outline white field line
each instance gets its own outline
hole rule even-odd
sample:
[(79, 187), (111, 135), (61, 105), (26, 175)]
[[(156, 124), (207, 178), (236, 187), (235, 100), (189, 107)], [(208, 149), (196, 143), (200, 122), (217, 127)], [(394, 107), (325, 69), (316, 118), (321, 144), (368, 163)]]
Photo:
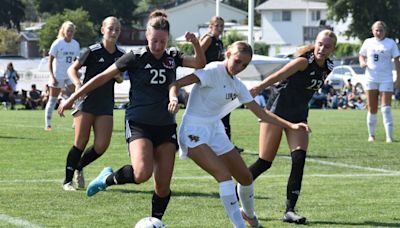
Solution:
[(0, 221), (2, 221), (16, 226), (28, 228), (42, 228), (42, 226), (37, 225), (29, 222), (29, 221), (19, 218), (9, 216), (5, 214), (0, 214)]
[[(325, 165), (338, 167), (342, 167), (346, 168), (363, 170), (379, 172), (386, 173), (391, 173), (400, 174), (400, 171), (394, 170), (390, 170), (386, 169), (376, 168), (361, 166), (353, 165), (344, 163), (336, 162), (331, 162), (320, 160), (321, 159), (306, 158), (306, 162), (311, 162), (320, 164)], [(280, 158), (292, 160), (290, 156), (279, 156), (278, 154), (277, 158)], [(248, 153), (255, 154), (259, 154), (256, 152), (252, 151), (248, 151)]]

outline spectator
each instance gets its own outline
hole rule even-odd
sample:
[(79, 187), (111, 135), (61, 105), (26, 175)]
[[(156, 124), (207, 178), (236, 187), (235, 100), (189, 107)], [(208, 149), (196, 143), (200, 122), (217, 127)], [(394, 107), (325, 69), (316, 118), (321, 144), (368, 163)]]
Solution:
[(5, 102), (6, 109), (7, 107), (9, 102), (11, 105), (11, 109), (14, 109), (15, 107), (15, 99), (12, 88), (11, 87), (7, 82), (5, 77), (1, 77), (0, 80), (0, 102)]
[(5, 77), (7, 82), (10, 86), (12, 90), (13, 95), (15, 95), (17, 92), (16, 88), (17, 84), (18, 79), (19, 81), (19, 76), (17, 72), (14, 70), (12, 62), (10, 62), (7, 66), (7, 68), (4, 74), (4, 78)]
[(26, 103), (25, 106), (26, 109), (35, 109), (39, 106), (41, 106), (42, 100), (41, 92), (40, 91), (36, 89), (36, 85), (34, 84), (32, 84), (31, 87), (31, 91), (28, 92), (27, 97)]

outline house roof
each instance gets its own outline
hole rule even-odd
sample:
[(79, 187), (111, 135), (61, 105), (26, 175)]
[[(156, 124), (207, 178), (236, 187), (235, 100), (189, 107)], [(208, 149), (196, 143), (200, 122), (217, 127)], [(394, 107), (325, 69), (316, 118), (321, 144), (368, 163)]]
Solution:
[(317, 10), (326, 9), (328, 8), (326, 3), (322, 2), (317, 2), (310, 0), (269, 0), (261, 4), (255, 8), (259, 11), (268, 10), (302, 10), (309, 9), (313, 10), (313, 9)]
[[(172, 12), (182, 10), (184, 10), (188, 8), (191, 8), (196, 5), (201, 4), (207, 3), (209, 4), (216, 5), (215, 0), (193, 0), (184, 3), (172, 8), (167, 9), (168, 12)], [(223, 3), (221, 1), (220, 6), (221, 8), (225, 8), (232, 11), (245, 15), (247, 15), (247, 12), (231, 6)]]
[(23, 37), (25, 40), (30, 41), (38, 41), (39, 39), (39, 37), (37, 33), (31, 32), (20, 32), (20, 37)]

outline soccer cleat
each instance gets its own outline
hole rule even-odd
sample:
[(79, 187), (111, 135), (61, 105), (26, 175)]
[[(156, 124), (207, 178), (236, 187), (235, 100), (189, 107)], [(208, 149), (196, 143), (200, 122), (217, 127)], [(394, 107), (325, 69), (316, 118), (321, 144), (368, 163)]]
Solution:
[(84, 177), (83, 170), (79, 171), (80, 170), (76, 170), (75, 173), (75, 182), (77, 183), (77, 187), (80, 189), (84, 189), (85, 187), (85, 181)]
[(68, 182), (68, 183), (63, 184), (63, 190), (68, 191), (75, 191), (77, 190), (73, 187), (72, 182)]
[(391, 138), (386, 138), (386, 143), (392, 143), (393, 141), (393, 139)]
[(300, 224), (305, 224), (306, 222), (306, 218), (297, 214), (293, 211), (288, 211), (286, 212), (285, 212), (284, 216), (282, 220), (283, 220), (283, 222), (293, 223)]
[(46, 131), (52, 131), (52, 127), (50, 126), (48, 126), (43, 129)]
[(102, 191), (106, 190), (107, 185), (106, 184), (106, 178), (113, 172), (111, 167), (105, 167), (96, 178), (90, 182), (87, 188), (87, 192), (86, 190), (87, 196), (91, 197), (100, 191)]
[(368, 138), (368, 142), (374, 142), (375, 140), (375, 136), (370, 135)]
[(243, 210), (244, 209), (240, 208), (240, 211), (244, 220), (251, 226), (249, 227), (256, 228), (260, 227), (260, 225), (257, 217), (255, 214), (253, 218), (251, 218), (248, 216), (246, 214)]

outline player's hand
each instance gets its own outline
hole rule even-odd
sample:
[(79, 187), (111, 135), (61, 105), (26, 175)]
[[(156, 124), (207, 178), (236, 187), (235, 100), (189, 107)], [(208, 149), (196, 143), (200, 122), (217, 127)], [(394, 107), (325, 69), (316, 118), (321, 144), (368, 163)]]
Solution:
[(50, 83), (49, 84), (53, 86), (57, 86), (58, 84), (58, 82), (56, 78), (54, 77), (50, 77)]
[(250, 94), (251, 92), (252, 97), (256, 97), (260, 92), (260, 90), (258, 86), (256, 86), (250, 89)]
[(67, 109), (71, 109), (73, 104), (73, 100), (69, 99), (66, 100), (61, 102), (59, 106), (57, 112), (58, 110), (58, 114), (62, 117), (66, 116), (64, 115), (64, 111)]
[(178, 101), (177, 99), (173, 99), (169, 102), (168, 107), (168, 111), (173, 114), (176, 114), (179, 110), (179, 106)]
[(121, 74), (116, 74), (114, 77), (115, 81), (120, 84), (121, 83), (124, 81), (123, 75), (120, 73)]
[(310, 127), (307, 124), (303, 123), (298, 123), (296, 124), (292, 124), (291, 128), (294, 130), (304, 130), (309, 133), (311, 133), (312, 132)]
[(193, 43), (199, 42), (198, 41), (198, 40), (195, 34), (190, 32), (186, 32), (185, 35), (186, 42), (187, 41)]

